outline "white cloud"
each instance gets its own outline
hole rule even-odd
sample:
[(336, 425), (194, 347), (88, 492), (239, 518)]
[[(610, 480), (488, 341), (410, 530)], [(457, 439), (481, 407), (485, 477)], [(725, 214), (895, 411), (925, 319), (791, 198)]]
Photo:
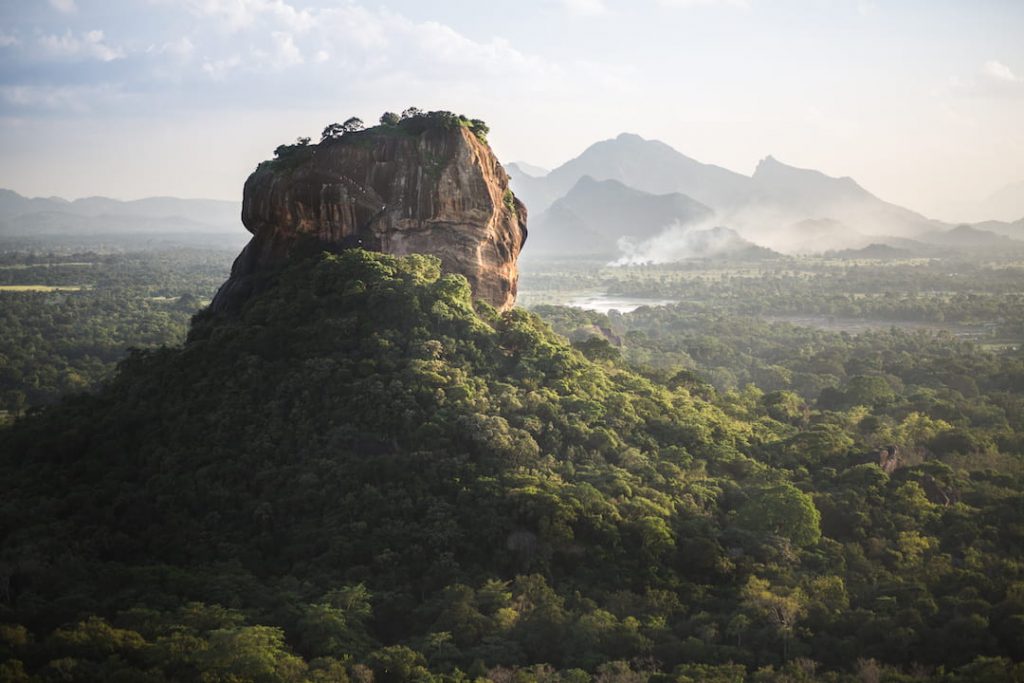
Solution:
[(201, 16), (212, 17), (220, 21), (228, 30), (235, 31), (248, 27), (255, 22), (255, 14), (247, 0), (185, 0), (181, 3), (194, 14)]
[(282, 0), (263, 0), (259, 11), (271, 16), (294, 32), (303, 32), (311, 28), (314, 24), (313, 14), (307, 9), (299, 10)]
[(996, 81), (1007, 83), (1021, 83), (1022, 79), (1015, 74), (1010, 67), (996, 60), (990, 60), (983, 65), (982, 70), (983, 75)]
[(50, 0), (50, 5), (62, 13), (73, 13), (77, 11), (77, 8), (75, 0)]
[(969, 77), (953, 76), (947, 81), (951, 94), (969, 97), (996, 98), (1017, 98), (1024, 97), (1024, 78), (1016, 74), (1011, 67), (997, 60), (989, 60), (983, 64), (975, 74)]
[(222, 59), (206, 59), (201, 67), (203, 72), (213, 80), (223, 81), (232, 73), (238, 71), (279, 71), (305, 63), (305, 59), (293, 36), (286, 32), (272, 32), (269, 37), (269, 48), (257, 47), (251, 48), (246, 56), (234, 54)]
[(0, 32), (0, 47), (7, 47), (16, 46), (20, 44), (19, 40), (16, 36), (6, 33)]
[(216, 60), (208, 60), (203, 63), (201, 70), (215, 80), (224, 80), (228, 74), (238, 68), (242, 62), (241, 58), (237, 55), (233, 55), (224, 59)]
[[(369, 70), (389, 76), (412, 71), (428, 80), (467, 73), (500, 73), (545, 70), (543, 62), (528, 57), (499, 37), (483, 41), (473, 40), (442, 23), (434, 21), (417, 22), (390, 10), (354, 2), (334, 3), (322, 8), (307, 7), (284, 0), (152, 0), (161, 3), (179, 3), (195, 16), (215, 19), (221, 28), (230, 32), (245, 32), (247, 36), (262, 36), (246, 47), (238, 46), (234, 51), (245, 56), (244, 62), (215, 56), (207, 59), (203, 67), (208, 74), (221, 78), (234, 69), (261, 68), (283, 69), (307, 62), (320, 63), (328, 61), (359, 70), (365, 75)], [(575, 11), (593, 14), (605, 11), (605, 0), (557, 0)], [(440, 73), (433, 67), (447, 66), (448, 72)]]
[(274, 67), (279, 68), (284, 68), (304, 63), (304, 59), (291, 34), (282, 32), (275, 32), (271, 34), (275, 47), (275, 51), (271, 62)]
[(857, 5), (857, 10), (860, 15), (865, 16), (873, 14), (878, 8), (877, 4), (872, 0), (858, 0)]
[(193, 15), (216, 18), (228, 31), (237, 31), (255, 26), (261, 18), (267, 18), (295, 32), (301, 32), (309, 29), (313, 24), (312, 12), (305, 9), (300, 10), (283, 0), (157, 0), (161, 2), (175, 4), (182, 3)]
[(52, 58), (79, 59), (94, 59), (99, 61), (108, 62), (125, 56), (121, 48), (108, 45), (104, 39), (104, 32), (100, 30), (94, 30), (75, 35), (69, 30), (63, 35), (45, 35), (40, 37), (38, 42), (44, 56)]
[(372, 78), (401, 79), (410, 74), (420, 81), (457, 80), (481, 74), (498, 76), (521, 75), (534, 79), (552, 71), (542, 60), (526, 55), (501, 38), (491, 38), (485, 41), (474, 40), (444, 24), (434, 21), (417, 22), (387, 9), (371, 9), (353, 2), (321, 9), (297, 10), (281, 0), (187, 0), (192, 12), (220, 12), (223, 20), (234, 26), (247, 26), (247, 45), (230, 38), (219, 54), (213, 46), (201, 69), (211, 77), (222, 80), (233, 71), (250, 73), (262, 70), (281, 70), (310, 62), (316, 64), (327, 62), (359, 73), (363, 80)]
[(657, 0), (659, 4), (669, 7), (682, 7), (713, 6), (717, 5), (724, 6), (728, 6), (745, 9), (750, 7), (750, 0)]
[[(158, 40), (135, 47), (113, 44), (102, 31), (58, 33), (33, 37), (31, 55), (42, 61), (108, 61), (130, 57), (139, 77), (129, 82), (165, 82), (179, 84), (212, 81), (223, 85), (217, 96), (245, 100), (261, 87), (314, 88), (321, 101), (338, 97), (321, 88), (328, 64), (333, 78), (342, 79), (348, 97), (380, 97), (398, 92), (422, 102), (472, 101), (488, 87), (535, 96), (554, 95), (567, 98), (583, 93), (631, 87), (631, 79), (612, 66), (581, 61), (555, 63), (523, 51), (501, 37), (480, 37), (457, 31), (446, 23), (419, 20), (374, 4), (352, 0), (320, 5), (307, 4), (304, 0), (146, 0), (195, 19), (187, 35), (162, 34)], [(26, 107), (34, 100), (41, 109), (61, 99), (62, 93), (18, 93), (7, 93), (7, 102)], [(282, 73), (288, 73), (287, 83), (276, 83)]]
[(166, 42), (158, 46), (155, 45), (150, 47), (147, 52), (159, 54), (170, 55), (182, 60), (187, 60), (195, 53), (195, 45), (188, 36), (184, 36), (178, 40)]
[[(359, 83), (368, 83), (371, 78), (398, 88), (399, 83), (466, 83), (479, 75), (500, 77), (521, 76), (527, 88), (541, 87), (544, 78), (560, 70), (540, 59), (525, 54), (500, 37), (490, 37), (483, 40), (472, 38), (439, 21), (415, 21), (404, 15), (375, 4), (352, 0), (315, 5), (299, 0), (147, 0), (152, 3), (181, 9), (199, 20), (189, 43), (155, 45), (146, 52), (183, 57), (195, 53), (202, 55), (199, 68), (206, 77), (222, 81), (234, 76), (247, 78), (306, 65), (312, 67), (329, 62), (333, 67), (359, 75)], [(552, 0), (590, 13), (604, 11), (606, 0)], [(310, 77), (323, 77), (319, 72), (310, 72)]]
[(473, 41), (446, 25), (435, 22), (426, 22), (421, 24), (407, 23), (401, 30), (404, 38), (415, 51), (417, 58), (438, 62), (456, 67), (470, 66), (474, 70), (481, 70), (491, 72), (522, 68), (531, 60), (509, 45), (507, 41), (497, 38), (485, 43)]
[(324, 10), (316, 16), (317, 27), (327, 42), (341, 41), (350, 49), (354, 47), (366, 50), (378, 50), (389, 44), (389, 25), (401, 26), (405, 20), (397, 15), (390, 16), (372, 12), (359, 5), (350, 4), (346, 6)]
[(568, 11), (573, 14), (583, 16), (596, 16), (608, 13), (608, 8), (603, 0), (560, 0), (562, 6)]
[(98, 98), (116, 96), (108, 86), (38, 86), (18, 85), (16, 86), (0, 86), (0, 101), (19, 107), (83, 113), (91, 110), (90, 103)]

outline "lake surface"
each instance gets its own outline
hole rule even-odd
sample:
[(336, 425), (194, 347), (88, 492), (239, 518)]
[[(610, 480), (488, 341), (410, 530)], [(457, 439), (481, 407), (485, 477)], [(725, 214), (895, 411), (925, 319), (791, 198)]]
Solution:
[(589, 294), (569, 298), (563, 305), (606, 314), (615, 309), (621, 313), (630, 313), (643, 306), (662, 306), (677, 303), (672, 299), (664, 299), (641, 297), (618, 297), (601, 294)]

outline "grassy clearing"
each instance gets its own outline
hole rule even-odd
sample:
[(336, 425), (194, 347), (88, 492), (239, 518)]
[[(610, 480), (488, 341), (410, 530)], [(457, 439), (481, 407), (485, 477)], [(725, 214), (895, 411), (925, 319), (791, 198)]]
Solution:
[(0, 285), (0, 292), (58, 292), (67, 292), (80, 291), (89, 287), (74, 285), (61, 286), (51, 285)]
[(25, 270), (33, 268), (71, 267), (93, 266), (97, 264), (93, 262), (58, 262), (54, 263), (33, 263), (0, 265), (0, 270)]

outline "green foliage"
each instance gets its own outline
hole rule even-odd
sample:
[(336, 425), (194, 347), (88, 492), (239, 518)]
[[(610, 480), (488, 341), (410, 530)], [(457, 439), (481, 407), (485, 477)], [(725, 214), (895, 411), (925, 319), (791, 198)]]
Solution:
[(465, 125), (472, 131), (480, 141), (486, 143), (487, 141), (487, 136), (490, 130), (488, 125), (483, 121), (479, 119), (471, 119), (468, 124), (462, 123)]
[(621, 355), (620, 351), (611, 344), (608, 340), (597, 337), (591, 337), (588, 339), (573, 343), (574, 348), (580, 351), (584, 356), (593, 361), (615, 361), (620, 359)]
[(340, 139), (345, 132), (341, 123), (331, 123), (324, 128), (321, 135), (321, 143), (334, 140)]
[[(78, 680), (679, 681), (1015, 680), (1024, 633), (1022, 474), (1014, 443), (1020, 410), (1017, 357), (985, 353), (953, 339), (892, 332), (852, 337), (670, 310), (607, 317), (551, 308), (544, 313), (576, 340), (570, 345), (534, 313), (474, 306), (466, 279), (444, 273), (434, 257), (395, 257), (352, 250), (288, 265), (235, 316), (197, 315), (185, 346), (133, 352), (103, 390), (24, 417), (0, 438), (0, 677)], [(708, 366), (742, 375), (774, 367), (765, 377), (791, 386), (718, 388), (700, 379)], [(847, 407), (826, 407), (800, 389), (814, 373), (831, 375)], [(951, 385), (969, 367), (981, 396), (969, 399)], [(878, 448), (898, 446), (899, 466), (880, 468)], [(639, 349), (657, 362), (631, 369)], [(697, 363), (686, 368), (668, 361), (682, 352)]]
[(316, 146), (310, 146), (310, 138), (303, 137), (298, 139), (296, 143), (291, 145), (283, 144), (274, 149), (274, 160), (262, 162), (258, 168), (269, 169), (278, 172), (286, 172), (294, 170), (310, 159), (315, 151)]
[[(342, 123), (330, 123), (321, 132), (320, 145), (329, 145), (351, 142), (355, 144), (368, 138), (356, 134), (366, 132), (417, 136), (429, 131), (467, 128), (482, 142), (486, 144), (489, 128), (485, 122), (448, 111), (432, 111), (426, 112), (411, 106), (400, 115), (387, 111), (379, 118), (379, 125), (367, 129), (359, 117), (350, 117)], [(274, 159), (262, 162), (257, 168), (277, 172), (290, 172), (310, 160), (313, 156), (318, 145), (310, 145), (311, 138), (301, 136), (294, 145), (281, 144), (274, 151)]]
[(435, 129), (447, 129), (468, 128), (481, 142), (486, 143), (489, 128), (485, 122), (479, 119), (470, 119), (463, 115), (443, 110), (425, 112), (415, 107), (410, 107), (403, 112), (400, 118), (395, 119), (395, 115), (388, 112), (381, 117), (381, 125), (386, 127), (393, 126), (408, 134), (418, 135), (428, 130)]
[(0, 410), (16, 415), (33, 406), (56, 402), (60, 396), (96, 388), (108, 377), (129, 349), (178, 344), (184, 339), (190, 317), (210, 297), (226, 276), (234, 253), (177, 249), (151, 253), (103, 253), (74, 251), (70, 253), (35, 255), (8, 251), (0, 260), (0, 284), (46, 283), (58, 286), (79, 285), (83, 289), (70, 293), (0, 291)]
[(363, 121), (357, 117), (350, 117), (341, 125), (342, 131), (346, 133), (357, 132), (365, 128)]
[(507, 188), (503, 195), (503, 203), (506, 209), (515, 216), (516, 210), (515, 196), (511, 189)]
[(781, 536), (798, 546), (806, 546), (817, 542), (821, 538), (820, 523), (821, 516), (810, 497), (790, 484), (782, 484), (777, 486), (758, 492), (739, 509), (737, 523), (744, 529), (757, 533)]
[(321, 139), (321, 143), (326, 143), (339, 140), (347, 134), (358, 132), (365, 128), (364, 122), (357, 117), (351, 117), (343, 123), (332, 123), (326, 126), (322, 132)]

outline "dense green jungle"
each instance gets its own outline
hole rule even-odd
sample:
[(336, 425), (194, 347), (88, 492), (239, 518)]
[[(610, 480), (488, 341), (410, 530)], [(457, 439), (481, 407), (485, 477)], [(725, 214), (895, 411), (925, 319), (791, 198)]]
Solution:
[(1024, 262), (996, 255), (892, 260), (781, 257), (767, 261), (697, 259), (670, 265), (614, 267), (601, 263), (523, 262), (519, 307), (503, 313), (472, 299), (466, 279), (445, 273), (431, 256), (394, 257), (356, 249), (313, 256), (281, 268), (236, 317), (204, 309), (227, 275), (235, 250), (173, 246), (151, 249), (54, 244), (0, 247), (0, 681), (459, 681), (601, 683), (785, 681), (990, 683), (1024, 680)]

